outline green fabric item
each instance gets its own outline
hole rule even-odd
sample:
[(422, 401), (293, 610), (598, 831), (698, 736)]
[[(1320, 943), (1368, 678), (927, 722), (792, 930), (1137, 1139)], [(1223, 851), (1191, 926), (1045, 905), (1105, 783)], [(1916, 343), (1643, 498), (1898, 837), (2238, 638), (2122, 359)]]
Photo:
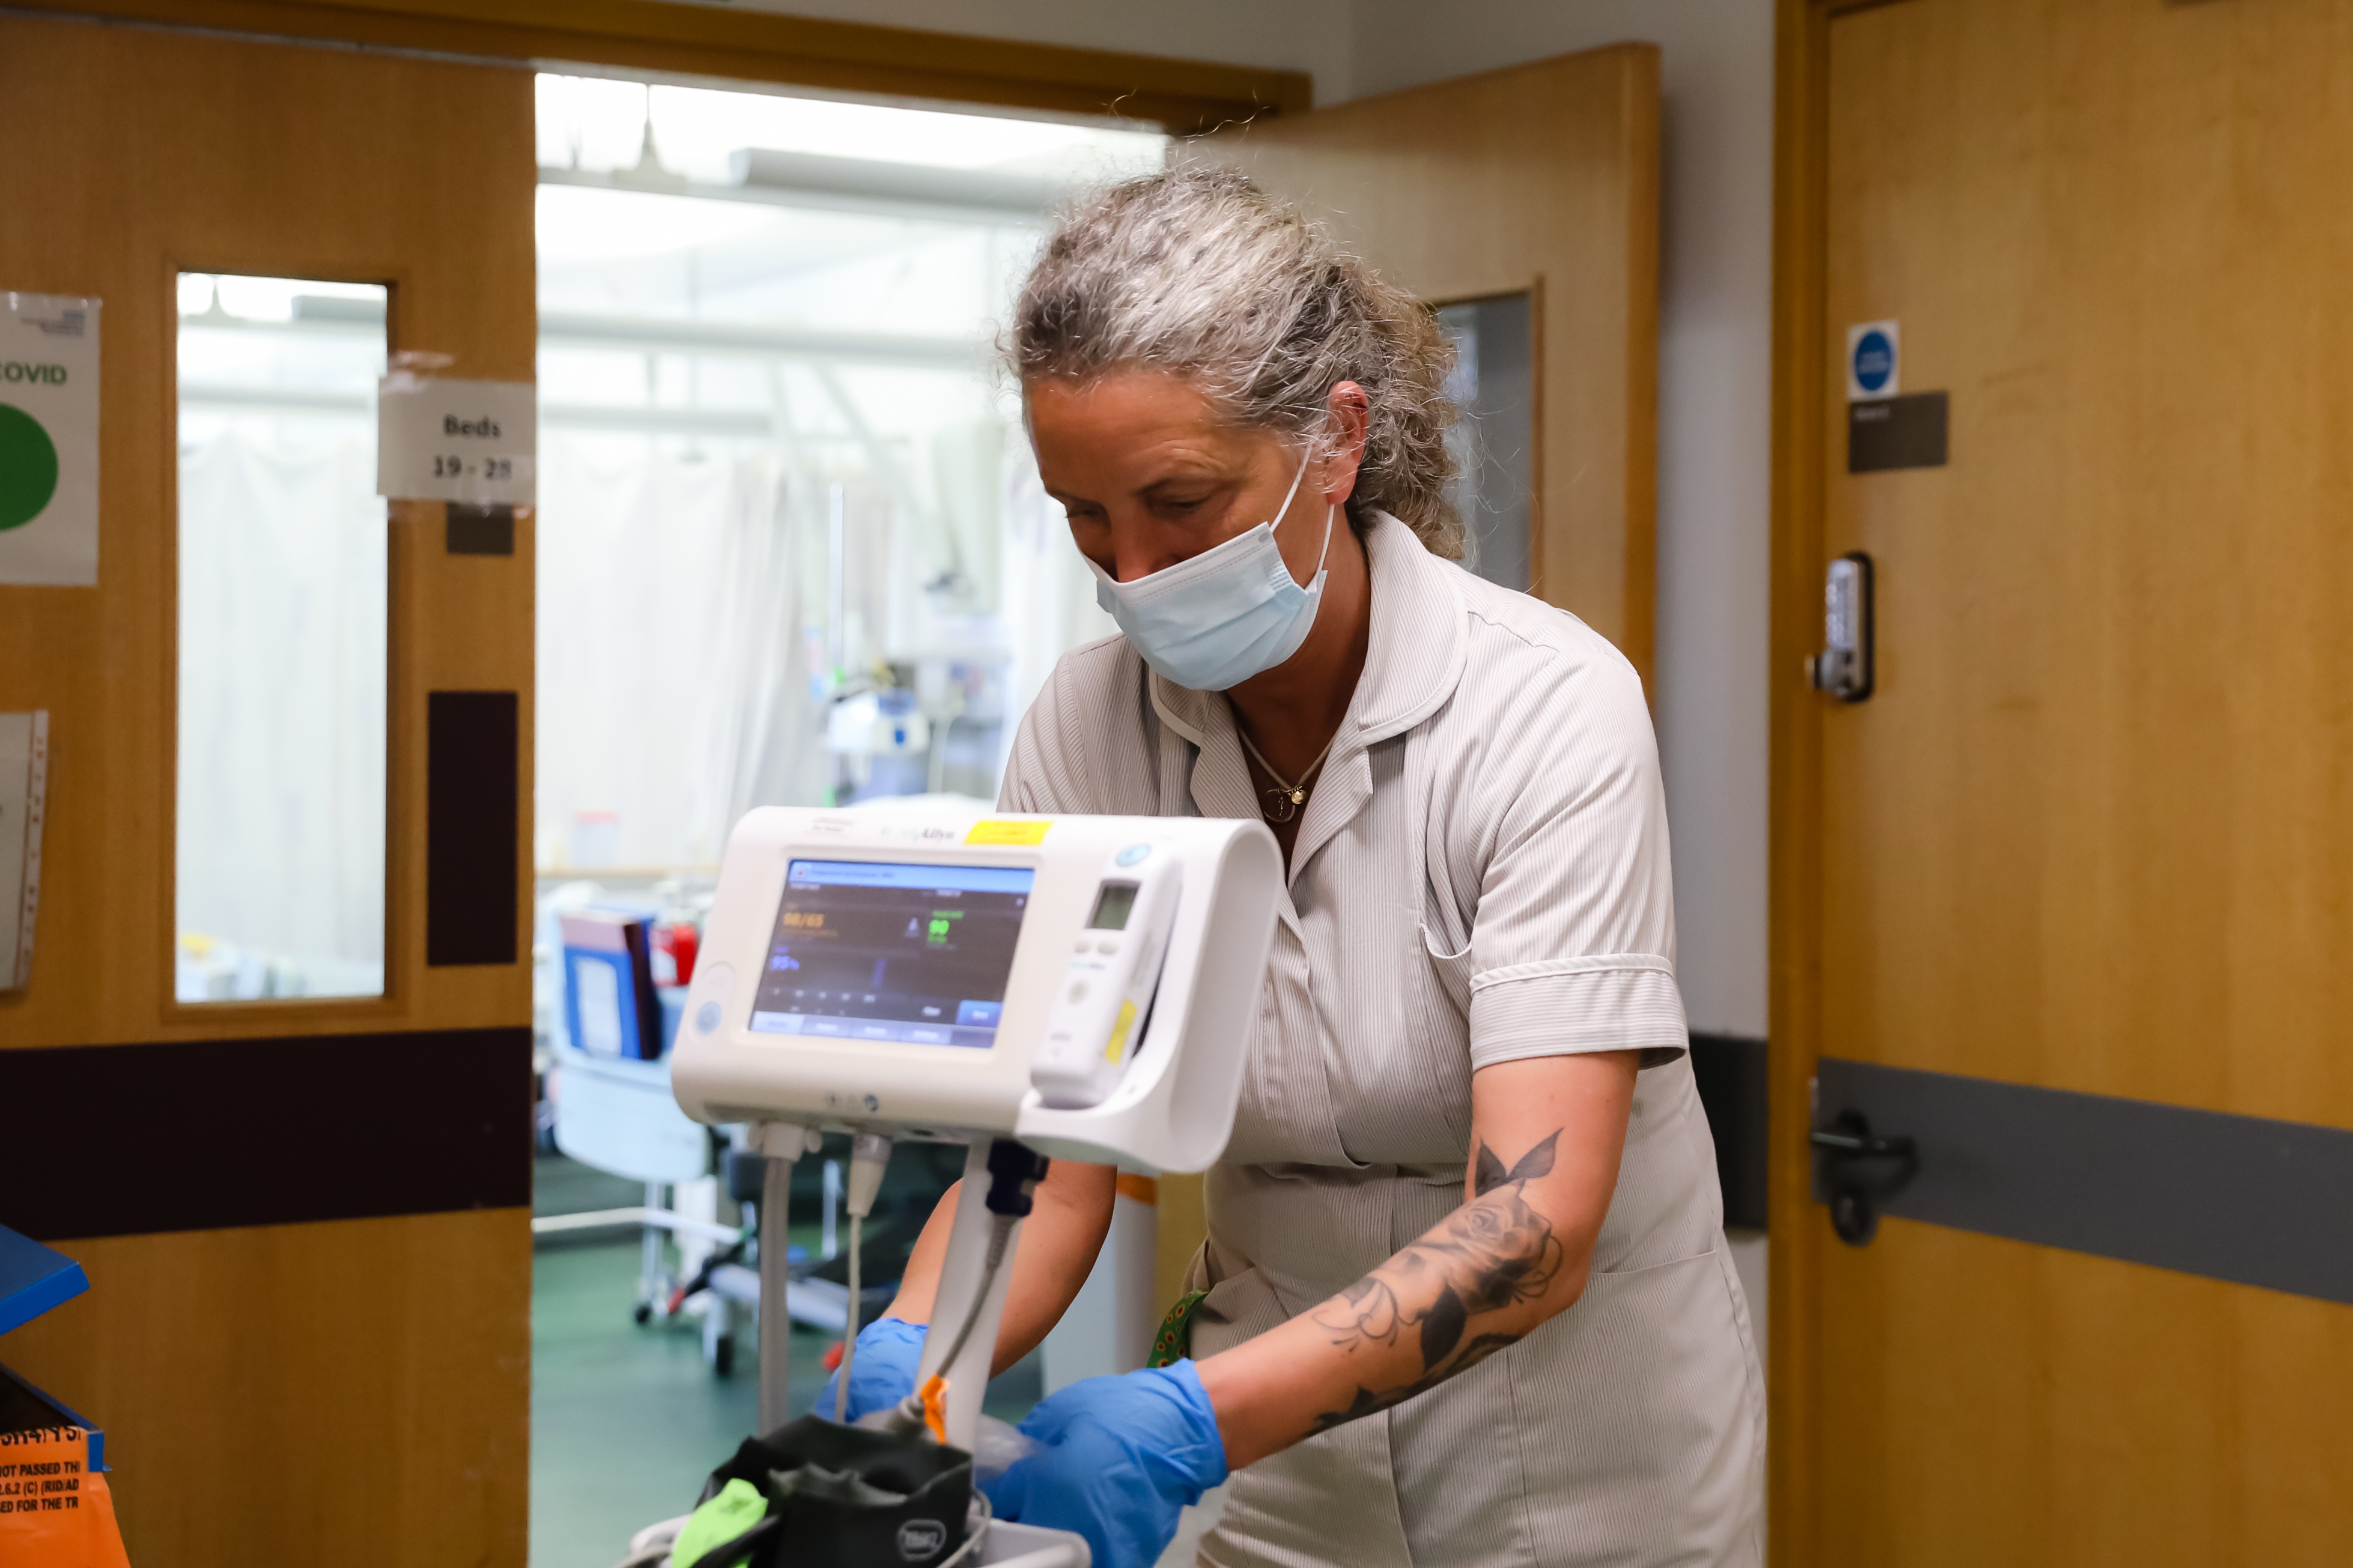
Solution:
[[(740, 1479), (730, 1480), (721, 1491), (695, 1510), (672, 1546), (671, 1562), (678, 1568), (692, 1568), (713, 1548), (735, 1539), (759, 1521), (767, 1510), (767, 1501), (752, 1483)], [(705, 1568), (733, 1568), (728, 1564), (712, 1563)]]

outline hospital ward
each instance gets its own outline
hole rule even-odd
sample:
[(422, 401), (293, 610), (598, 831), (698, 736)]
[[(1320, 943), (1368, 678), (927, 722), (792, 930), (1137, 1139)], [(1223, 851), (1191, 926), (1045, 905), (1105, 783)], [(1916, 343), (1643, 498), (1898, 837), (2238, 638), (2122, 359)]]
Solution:
[(2347, 1568), (2353, 1537), (2353, 0), (29, 0), (0, 8), (0, 1566), (5, 1568)]

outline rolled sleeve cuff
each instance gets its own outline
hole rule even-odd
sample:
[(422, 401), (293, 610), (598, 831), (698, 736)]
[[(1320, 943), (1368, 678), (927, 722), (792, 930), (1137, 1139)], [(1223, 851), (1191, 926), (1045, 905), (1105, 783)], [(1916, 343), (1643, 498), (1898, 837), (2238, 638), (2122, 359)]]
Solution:
[(1683, 1053), (1688, 1044), (1687, 1026), (1670, 961), (1654, 954), (1627, 954), (1548, 961), (1502, 967), (1472, 976), (1469, 1029), (1473, 1070), (1500, 1062), (1548, 1056), (1630, 1049), (1641, 1051), (1641, 1068), (1662, 1066)]

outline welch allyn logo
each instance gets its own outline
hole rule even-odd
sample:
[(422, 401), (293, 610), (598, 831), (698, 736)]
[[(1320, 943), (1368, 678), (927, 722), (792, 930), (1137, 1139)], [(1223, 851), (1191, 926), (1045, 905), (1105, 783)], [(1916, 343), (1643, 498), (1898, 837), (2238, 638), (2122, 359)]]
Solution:
[(902, 1523), (897, 1533), (897, 1548), (901, 1557), (911, 1563), (926, 1562), (938, 1553), (946, 1543), (946, 1528), (940, 1521), (930, 1520), (910, 1520)]

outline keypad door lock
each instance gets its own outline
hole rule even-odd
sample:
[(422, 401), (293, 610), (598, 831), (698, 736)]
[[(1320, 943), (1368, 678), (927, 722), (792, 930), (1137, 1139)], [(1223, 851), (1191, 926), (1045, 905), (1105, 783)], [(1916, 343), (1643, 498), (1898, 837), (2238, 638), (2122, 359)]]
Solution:
[(1874, 686), (1873, 569), (1871, 556), (1858, 550), (1830, 562), (1826, 572), (1824, 609), (1825, 647), (1806, 662), (1810, 683), (1816, 689), (1843, 702), (1860, 702), (1872, 696)]

